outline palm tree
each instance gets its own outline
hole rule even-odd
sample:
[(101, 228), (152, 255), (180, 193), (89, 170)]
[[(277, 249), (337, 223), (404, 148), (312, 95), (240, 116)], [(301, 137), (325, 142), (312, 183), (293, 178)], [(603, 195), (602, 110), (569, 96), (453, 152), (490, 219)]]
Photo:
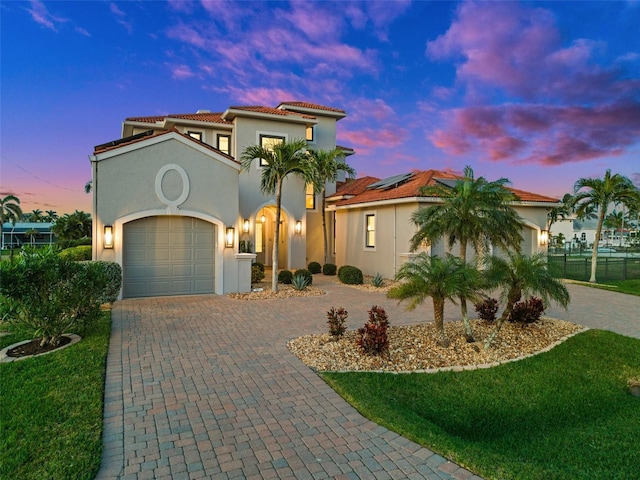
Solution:
[[(415, 251), (423, 243), (434, 243), (445, 236), (450, 249), (455, 243), (459, 243), (461, 260), (466, 263), (466, 250), (470, 243), (477, 255), (480, 251), (487, 252), (489, 242), (505, 250), (520, 249), (522, 224), (520, 217), (509, 203), (517, 199), (515, 195), (504, 186), (510, 182), (505, 177), (489, 183), (484, 177), (474, 178), (472, 167), (466, 166), (464, 172), (464, 177), (456, 180), (452, 188), (440, 184), (424, 187), (421, 191), (422, 195), (442, 198), (443, 204), (421, 209), (413, 213), (411, 219), (418, 229), (411, 240), (411, 250)], [(467, 315), (467, 304), (465, 298), (460, 298), (461, 311), (468, 342), (474, 342), (473, 333)]]
[(38, 230), (34, 228), (28, 229), (30, 230), (25, 231), (24, 236), (28, 238), (29, 238), (31, 247), (32, 246), (34, 246), (36, 240), (39, 234)]
[[(276, 206), (276, 214), (275, 225), (280, 226), (281, 210), (282, 188), (285, 178), (292, 174), (302, 177), (306, 183), (311, 183), (313, 178), (311, 160), (306, 153), (307, 141), (302, 139), (297, 139), (290, 142), (284, 141), (268, 147), (257, 145), (248, 146), (241, 154), (241, 169), (247, 172), (256, 158), (266, 162), (262, 168), (261, 185), (262, 194), (271, 195), (275, 194)], [(278, 262), (280, 229), (276, 227), (273, 249), (272, 282), (272, 291), (278, 292)]]
[(432, 297), (433, 302), (435, 326), (440, 335), (440, 345), (446, 347), (450, 344), (444, 329), (444, 305), (447, 299), (455, 303), (455, 298), (462, 298), (474, 301), (481, 299), (479, 291), (482, 284), (482, 276), (478, 270), (461, 259), (448, 254), (443, 258), (422, 252), (416, 256), (413, 261), (405, 263), (398, 271), (396, 280), (403, 282), (390, 289), (387, 296), (397, 300), (412, 299), (407, 308), (411, 311), (424, 302), (427, 297)]
[(591, 260), (591, 274), (589, 282), (596, 283), (597, 256), (600, 237), (609, 204), (622, 204), (630, 207), (640, 202), (640, 192), (627, 177), (617, 174), (611, 175), (611, 170), (607, 169), (604, 178), (580, 178), (574, 185), (576, 213), (580, 217), (589, 209), (599, 209), (598, 221), (596, 231)]
[(516, 302), (520, 301), (523, 295), (528, 296), (534, 295), (542, 298), (546, 306), (550, 301), (554, 301), (565, 307), (569, 304), (570, 298), (569, 293), (562, 281), (553, 275), (547, 267), (546, 256), (544, 252), (529, 256), (519, 253), (508, 252), (508, 259), (493, 256), (486, 259), (487, 267), (484, 272), (487, 288), (502, 287), (501, 300), (506, 302), (505, 308), (497, 322), (494, 331), (490, 334), (485, 343), (485, 349), (489, 348), (497, 335), (504, 322), (509, 316)]
[(560, 206), (550, 209), (547, 215), (548, 219), (548, 229), (551, 233), (551, 226), (559, 220), (564, 220), (568, 218), (573, 212), (573, 196), (567, 192), (562, 198)]
[(60, 240), (76, 240), (91, 236), (91, 228), (92, 222), (90, 214), (85, 212), (76, 210), (73, 214), (65, 214), (61, 217), (58, 218), (52, 228), (53, 231)]
[(91, 193), (93, 185), (92, 180), (90, 180), (85, 183), (84, 188), (85, 193)]
[(612, 212), (607, 215), (604, 221), (604, 225), (605, 227), (614, 231), (620, 231), (620, 246), (622, 246), (622, 241), (624, 234), (624, 230), (625, 222), (628, 226), (629, 222), (629, 217), (622, 211), (618, 211), (614, 209)]
[(46, 213), (45, 220), (47, 222), (53, 223), (58, 217), (58, 215), (56, 211), (50, 210), (48, 210), (44, 213)]
[(0, 199), (0, 245), (4, 245), (3, 238), (3, 224), (6, 222), (11, 222), (15, 227), (15, 223), (22, 218), (23, 214), (20, 206), (20, 202), (19, 198), (13, 195), (8, 195)]
[(336, 148), (331, 150), (313, 149), (308, 152), (313, 159), (313, 164), (314, 170), (313, 181), (314, 193), (321, 193), (322, 201), (321, 209), (322, 215), (323, 238), (324, 244), (324, 264), (328, 263), (328, 244), (325, 209), (326, 207), (326, 182), (336, 182), (339, 172), (345, 172), (351, 178), (355, 176), (355, 170), (344, 161), (344, 154), (341, 149)]
[(38, 223), (42, 222), (44, 218), (43, 213), (40, 209), (34, 209), (31, 213), (31, 221), (34, 222)]

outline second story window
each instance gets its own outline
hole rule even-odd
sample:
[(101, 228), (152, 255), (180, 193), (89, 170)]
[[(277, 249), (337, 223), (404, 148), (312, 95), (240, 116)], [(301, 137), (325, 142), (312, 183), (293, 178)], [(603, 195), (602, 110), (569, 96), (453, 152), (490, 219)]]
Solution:
[(306, 140), (310, 142), (313, 142), (314, 140), (314, 126), (307, 126), (306, 129)]
[(306, 187), (306, 209), (309, 210), (315, 210), (316, 206), (316, 198), (313, 184), (307, 184)]
[[(267, 135), (260, 135), (260, 146), (267, 149), (273, 149), (274, 145), (283, 143), (285, 141), (285, 137), (281, 136)], [(259, 166), (263, 167), (267, 165), (266, 161), (260, 158), (259, 162)]]
[(365, 214), (365, 247), (370, 248), (375, 248), (375, 242), (376, 238), (375, 234), (376, 230), (376, 218), (375, 214)]
[(202, 138), (202, 132), (192, 131), (187, 131), (187, 134), (193, 138), (194, 138), (201, 142), (203, 141)]
[(224, 135), (218, 134), (217, 137), (217, 144), (216, 148), (222, 152), (228, 155), (230, 155), (230, 148), (231, 136), (229, 135)]

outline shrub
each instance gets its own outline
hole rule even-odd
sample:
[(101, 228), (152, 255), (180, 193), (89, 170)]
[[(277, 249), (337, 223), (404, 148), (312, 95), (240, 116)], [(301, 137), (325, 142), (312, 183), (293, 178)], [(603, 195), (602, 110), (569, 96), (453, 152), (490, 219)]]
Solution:
[(487, 322), (493, 322), (496, 320), (496, 316), (499, 306), (498, 301), (493, 298), (486, 298), (485, 300), (479, 303), (475, 304), (475, 309), (478, 314), (479, 318)]
[(294, 289), (300, 291), (305, 290), (308, 285), (309, 284), (308, 279), (309, 278), (304, 275), (296, 272), (293, 276), (292, 279), (291, 284)]
[(536, 297), (532, 297), (527, 300), (522, 301), (515, 304), (509, 316), (508, 320), (515, 323), (519, 322), (523, 324), (533, 323), (539, 320), (544, 311), (544, 305), (542, 300)]
[(288, 270), (283, 270), (278, 273), (278, 283), (287, 284), (291, 284), (293, 276), (292, 272)]
[(384, 286), (384, 280), (381, 274), (380, 273), (376, 273), (376, 275), (372, 278), (371, 283), (374, 287), (379, 288)]
[(92, 245), (81, 245), (78, 246), (67, 248), (61, 251), (59, 254), (62, 258), (75, 261), (82, 261), (91, 260), (92, 256)]
[(92, 242), (91, 238), (85, 237), (79, 239), (60, 239), (55, 243), (59, 249), (65, 249), (79, 246), (83, 245), (87, 245), (91, 246)]
[(322, 266), (317, 262), (310, 262), (307, 267), (309, 271), (313, 274), (321, 273), (322, 269)]
[(300, 269), (296, 270), (294, 275), (300, 275), (304, 276), (307, 280), (307, 285), (312, 285), (313, 279), (312, 273), (309, 270), (305, 269)]
[(348, 312), (343, 307), (336, 310), (333, 306), (327, 313), (328, 322), (329, 328), (329, 333), (335, 341), (341, 338), (346, 330), (346, 320), (348, 316)]
[(253, 284), (258, 283), (262, 280), (263, 280), (265, 276), (263, 268), (261, 269), (258, 265), (254, 264), (253, 264), (251, 268), (251, 283)]
[(387, 330), (389, 325), (388, 318), (385, 309), (374, 305), (368, 312), (369, 316), (369, 320), (362, 328), (358, 329), (356, 343), (365, 354), (372, 355), (380, 355), (388, 351), (389, 344)]
[(109, 282), (104, 272), (104, 266), (91, 262), (76, 262), (60, 257), (51, 246), (36, 250), (25, 249), (16, 262), (0, 262), (0, 276), (2, 280), (0, 287), (0, 310), (3, 319), (21, 331), (41, 340), (41, 346), (49, 345), (57, 347), (63, 334), (86, 326), (100, 316), (100, 306), (108, 291)]
[(338, 276), (341, 282), (347, 284), (357, 284), (359, 285), (363, 283), (363, 276), (362, 272), (359, 268), (349, 265), (345, 265), (340, 267), (338, 271)]
[(335, 264), (327, 263), (323, 265), (322, 269), (322, 273), (325, 275), (336, 275), (337, 267)]
[(122, 284), (122, 268), (117, 262), (97, 261), (92, 261), (87, 263), (98, 270), (98, 274), (104, 276), (105, 282), (105, 286), (99, 299), (101, 304), (108, 303), (112, 303), (117, 300)]
[(264, 274), (265, 268), (265, 267), (263, 263), (259, 262), (253, 262), (252, 266), (258, 267)]

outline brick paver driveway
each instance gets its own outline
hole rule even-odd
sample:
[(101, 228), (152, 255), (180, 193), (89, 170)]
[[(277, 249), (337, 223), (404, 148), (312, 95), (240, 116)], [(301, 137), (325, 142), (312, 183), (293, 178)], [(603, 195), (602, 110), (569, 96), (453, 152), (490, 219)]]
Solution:
[[(368, 309), (375, 304), (385, 306), (393, 325), (433, 321), (430, 305), (410, 312), (378, 293), (364, 293), (316, 274), (313, 280), (329, 292), (323, 297), (254, 301), (241, 301), (222, 296), (169, 297), (120, 301), (113, 307), (113, 324), (108, 360), (105, 405), (104, 451), (99, 479), (264, 478), (376, 478), (476, 478), (470, 472), (363, 418), (286, 348), (286, 341), (302, 334), (327, 332), (325, 313), (331, 306), (348, 308), (350, 329), (365, 324)], [(640, 298), (569, 284), (573, 302), (568, 311), (553, 306), (548, 315), (640, 338)], [(459, 320), (459, 308), (448, 304), (445, 313), (446, 320)]]

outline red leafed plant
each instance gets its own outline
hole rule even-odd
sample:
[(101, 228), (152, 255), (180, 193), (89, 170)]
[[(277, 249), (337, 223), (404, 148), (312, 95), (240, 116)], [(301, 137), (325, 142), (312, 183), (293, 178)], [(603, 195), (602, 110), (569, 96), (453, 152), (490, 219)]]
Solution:
[(387, 331), (389, 324), (388, 317), (384, 308), (380, 307), (374, 305), (368, 312), (369, 316), (369, 320), (362, 328), (358, 329), (356, 343), (366, 355), (380, 355), (388, 351), (389, 345)]

